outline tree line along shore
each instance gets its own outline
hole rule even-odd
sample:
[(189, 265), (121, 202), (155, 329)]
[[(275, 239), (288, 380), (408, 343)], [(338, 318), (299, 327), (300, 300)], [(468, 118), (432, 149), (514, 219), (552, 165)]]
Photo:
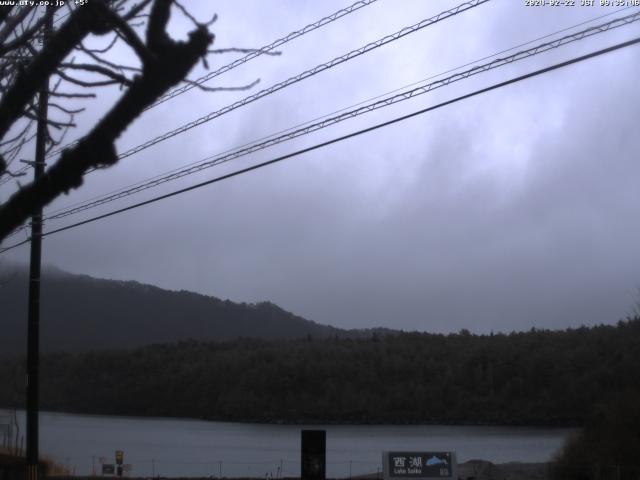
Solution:
[[(285, 423), (489, 424), (506, 425), (583, 426), (597, 406), (640, 389), (640, 318), (630, 318), (615, 325), (576, 328), (559, 331), (537, 330), (507, 334), (475, 335), (465, 331), (455, 334), (400, 333), (363, 339), (315, 338), (311, 336), (296, 340), (265, 340), (243, 339), (221, 342), (186, 341), (132, 349), (85, 353), (52, 353), (42, 356), (41, 381), (41, 408), (54, 411), (122, 415), (186, 417), (214, 420)], [(6, 357), (0, 364), (0, 406), (23, 406), (23, 357)]]

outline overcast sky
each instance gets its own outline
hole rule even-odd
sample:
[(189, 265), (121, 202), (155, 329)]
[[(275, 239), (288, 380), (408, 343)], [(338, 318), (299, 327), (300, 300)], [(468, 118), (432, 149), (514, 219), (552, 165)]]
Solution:
[[(474, 332), (505, 331), (613, 323), (631, 313), (640, 285), (640, 162), (639, 107), (640, 47), (635, 46), (451, 105), (401, 123), (204, 188), (44, 239), (43, 262), (72, 272), (107, 278), (135, 280), (174, 290), (185, 289), (245, 303), (268, 300), (308, 319), (345, 328), (382, 326), (412, 330), (450, 332), (466, 328)], [(556, 7), (527, 7), (524, 0), (493, 0), (311, 78), (121, 161), (115, 168), (90, 174), (82, 188), (55, 202), (45, 213), (162, 173), (596, 17), (617, 11), (610, 7)], [(296, 74), (460, 3), (442, 0), (382, 0), (280, 48), (281, 56), (260, 58), (217, 78), (211, 86), (239, 86), (261, 78), (252, 91), (215, 93), (193, 90), (145, 113), (118, 142), (120, 152)], [(275, 157), (434, 104), (511, 77), (638, 36), (640, 22), (469, 79), (287, 143), (49, 225), (51, 229)], [(185, 1), (195, 16), (203, 20), (218, 12), (215, 47), (260, 47), (350, 4), (346, 1)], [(82, 118), (76, 135), (85, 132), (120, 92), (106, 89)], [(175, 13), (171, 29), (178, 37), (192, 26)], [(211, 55), (209, 68), (216, 69), (239, 55)], [(4, 255), (10, 261), (27, 261), (29, 248), (23, 247)], [(560, 34), (564, 35), (633, 12), (628, 10)], [(5, 200), (15, 183), (0, 188), (0, 199)], [(124, 48), (113, 53), (123, 59), (131, 58)], [(192, 78), (205, 73), (201, 66)]]

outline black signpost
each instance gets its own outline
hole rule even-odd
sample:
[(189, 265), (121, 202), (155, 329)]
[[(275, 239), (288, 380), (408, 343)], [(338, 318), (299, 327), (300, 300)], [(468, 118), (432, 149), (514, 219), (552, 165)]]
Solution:
[(301, 480), (325, 480), (326, 476), (326, 430), (302, 430), (301, 435)]
[(413, 480), (418, 479), (424, 480), (447, 479), (456, 479), (456, 460), (454, 452), (446, 452), (423, 451), (419, 452), (384, 452), (383, 457), (384, 480), (395, 480), (405, 478)]

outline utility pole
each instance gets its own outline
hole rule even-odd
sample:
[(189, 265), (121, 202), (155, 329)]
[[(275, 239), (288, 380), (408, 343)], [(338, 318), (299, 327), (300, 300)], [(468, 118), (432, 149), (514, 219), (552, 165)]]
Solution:
[[(41, 249), (42, 231), (42, 210), (41, 208), (32, 215), (28, 308), (27, 353), (27, 413), (26, 424), (27, 436), (26, 461), (27, 467), (26, 480), (38, 480), (39, 476), (38, 466), (39, 454), (39, 349)], [(38, 180), (44, 173), (46, 148), (49, 83), (48, 77), (40, 89), (38, 97), (38, 113), (34, 169), (34, 181)], [(44, 28), (42, 40), (42, 49), (45, 50), (53, 25), (53, 15), (49, 15)], [(47, 15), (52, 7), (47, 7)]]

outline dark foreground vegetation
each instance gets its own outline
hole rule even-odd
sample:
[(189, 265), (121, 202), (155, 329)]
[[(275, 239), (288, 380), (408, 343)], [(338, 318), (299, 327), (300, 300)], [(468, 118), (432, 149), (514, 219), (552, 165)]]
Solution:
[(636, 480), (640, 478), (640, 394), (636, 391), (629, 391), (616, 395), (606, 403), (596, 405), (584, 428), (567, 442), (562, 451), (558, 454), (552, 470), (553, 478), (557, 480)]
[[(242, 340), (219, 343), (190, 341), (167, 345), (156, 345), (135, 350), (77, 354), (61, 353), (43, 355), (41, 375), (41, 404), (43, 409), (81, 413), (189, 417), (222, 420), (267, 422), (366, 423), (443, 423), (529, 425), (584, 425), (593, 410), (613, 397), (640, 390), (640, 317), (609, 326), (553, 331), (532, 330), (528, 332), (477, 336), (464, 332), (452, 335), (406, 333), (368, 339)], [(24, 375), (24, 359), (9, 358), (0, 362), (0, 406), (23, 406), (21, 391)]]

